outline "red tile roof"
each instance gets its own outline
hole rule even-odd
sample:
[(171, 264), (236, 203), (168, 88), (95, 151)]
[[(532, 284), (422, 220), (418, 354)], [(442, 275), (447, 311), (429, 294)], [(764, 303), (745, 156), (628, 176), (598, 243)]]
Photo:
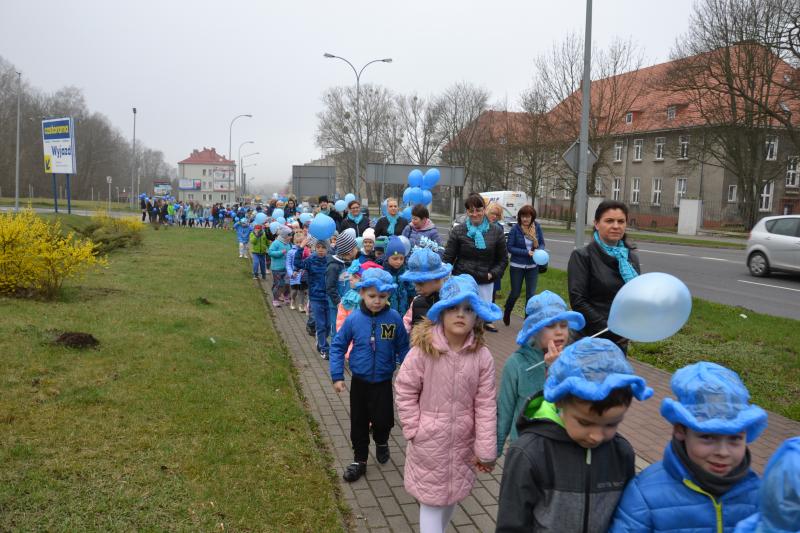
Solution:
[(210, 164), (233, 165), (235, 164), (233, 160), (227, 159), (224, 156), (217, 154), (215, 148), (208, 148), (204, 147), (202, 151), (195, 149), (189, 157), (179, 162), (179, 164)]

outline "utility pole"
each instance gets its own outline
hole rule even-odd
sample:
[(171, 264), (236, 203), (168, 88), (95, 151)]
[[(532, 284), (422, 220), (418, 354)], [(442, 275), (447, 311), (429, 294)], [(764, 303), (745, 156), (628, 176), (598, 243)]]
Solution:
[(18, 78), (17, 112), (16, 144), (16, 155), (15, 178), (15, 212), (19, 212), (19, 184), (20, 162), (20, 116), (21, 86), (21, 72), (17, 72)]
[(586, 15), (584, 45), (584, 54), (581, 121), (580, 125), (578, 177), (576, 204), (576, 227), (575, 245), (576, 249), (584, 247), (584, 230), (586, 218), (587, 202), (587, 188), (589, 137), (588, 132), (590, 108), (591, 74), (591, 37), (592, 15), (592, 0), (586, 0)]
[[(137, 111), (136, 107), (132, 107), (133, 115), (133, 146), (131, 180), (131, 191), (135, 190), (134, 189), (134, 178), (136, 174), (137, 161), (136, 156), (136, 117)], [(132, 194), (129, 194), (129, 203), (131, 203), (133, 208), (133, 201)]]

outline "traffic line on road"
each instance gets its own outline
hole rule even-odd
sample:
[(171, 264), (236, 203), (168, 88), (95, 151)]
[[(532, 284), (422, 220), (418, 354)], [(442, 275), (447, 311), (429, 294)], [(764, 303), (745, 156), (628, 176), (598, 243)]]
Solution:
[(796, 292), (800, 292), (800, 289), (798, 289), (782, 286), (774, 285), (743, 280), (736, 280), (742, 283), (750, 284), (768, 287), (787, 290)]

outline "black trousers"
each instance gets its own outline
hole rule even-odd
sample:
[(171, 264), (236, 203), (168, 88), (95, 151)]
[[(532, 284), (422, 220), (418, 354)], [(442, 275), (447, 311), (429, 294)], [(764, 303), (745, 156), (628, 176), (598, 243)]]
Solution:
[(375, 383), (371, 383), (353, 376), (350, 389), (350, 406), (351, 428), (350, 435), (354, 453), (354, 462), (366, 462), (368, 457), (370, 422), (372, 426), (373, 441), (378, 445), (387, 444), (390, 432), (394, 424), (393, 413), (393, 393), (391, 380)]

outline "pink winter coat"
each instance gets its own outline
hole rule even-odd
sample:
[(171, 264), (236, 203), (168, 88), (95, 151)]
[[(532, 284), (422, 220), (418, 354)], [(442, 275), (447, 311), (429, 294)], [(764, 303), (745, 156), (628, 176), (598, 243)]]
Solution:
[(471, 333), (464, 348), (457, 352), (450, 350), (441, 325), (433, 325), (426, 320), (415, 327), (412, 334), (412, 347), (406, 356), (395, 381), (395, 396), (397, 409), (404, 436), (407, 440), (404, 480), (405, 489), (421, 503), (436, 506), (451, 505), (463, 499), (471, 492), (475, 477), (473, 458), (478, 457), (483, 463), (496, 459), (496, 392), (494, 363), (491, 353), (484, 345), (476, 349), (475, 337)]

